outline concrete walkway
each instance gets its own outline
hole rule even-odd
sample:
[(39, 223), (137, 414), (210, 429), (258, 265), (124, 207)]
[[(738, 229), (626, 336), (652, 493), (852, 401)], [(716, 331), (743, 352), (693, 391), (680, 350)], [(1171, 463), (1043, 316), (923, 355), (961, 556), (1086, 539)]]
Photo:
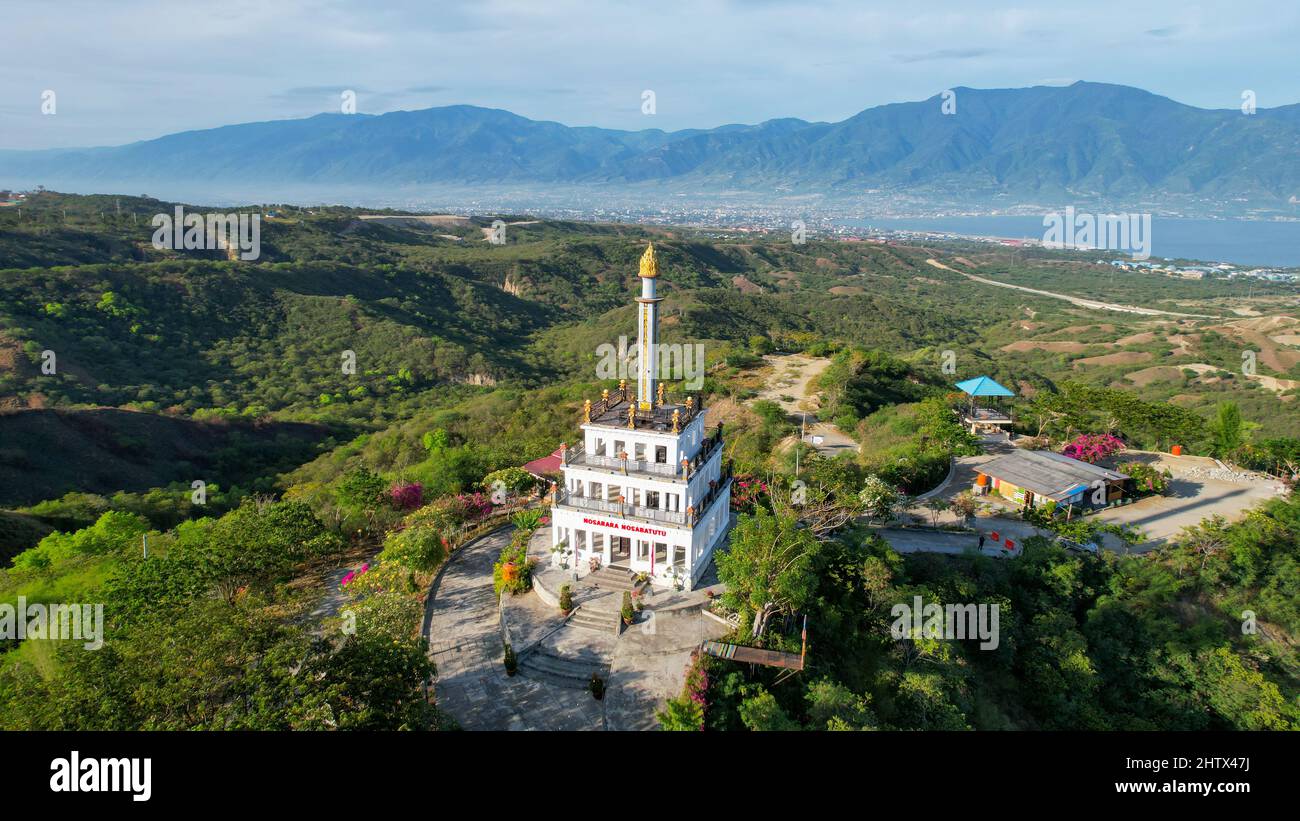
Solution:
[(1019, 534), (1001, 531), (999, 537), (1012, 539), (1015, 544), (1013, 550), (1007, 551), (1003, 545), (988, 538), (991, 530), (980, 531), (986, 535), (985, 547), (979, 548), (979, 533), (967, 533), (920, 529), (883, 528), (876, 532), (898, 553), (941, 553), (949, 555), (962, 555), (970, 551), (979, 551), (984, 555), (997, 558), (1018, 557), (1022, 551), (1021, 545), (1017, 538)]
[(492, 585), (492, 566), (501, 549), (508, 544), (514, 528), (508, 527), (481, 538), (457, 550), (433, 584), (424, 632), (429, 641), (430, 656), (437, 667), (435, 690), (438, 705), (467, 730), (568, 730), (601, 729), (604, 725), (604, 706), (585, 692), (505, 674), (497, 600)]
[[(492, 585), (492, 565), (514, 530), (509, 527), (481, 538), (456, 551), (432, 586), (424, 633), (429, 639), (431, 657), (438, 669), (434, 690), (438, 704), (466, 730), (515, 730), (654, 729), (664, 701), (680, 692), (691, 651), (704, 639), (721, 637), (729, 629), (704, 615), (694, 601), (681, 594), (659, 593), (652, 597), (641, 619), (617, 637), (563, 624), (557, 609), (542, 602), (535, 591), (505, 601), (505, 610), (517, 653), (531, 648), (560, 658), (594, 658), (608, 662), (610, 669), (604, 701), (596, 701), (588, 692), (521, 675), (505, 675), (500, 612)], [(534, 544), (549, 544), (549, 538), (534, 536)], [(621, 603), (621, 597), (610, 596), (611, 604)]]
[[(575, 627), (567, 627), (547, 637), (546, 645), (566, 655), (598, 655), (611, 658), (605, 701), (606, 729), (624, 731), (658, 729), (657, 712), (662, 710), (667, 699), (680, 694), (692, 651), (704, 640), (722, 638), (730, 629), (700, 612), (708, 602), (706, 588), (719, 595), (725, 588), (716, 581), (716, 568), (711, 564), (701, 579), (702, 586), (692, 591), (645, 590), (645, 610), (635, 624), (626, 627), (611, 647), (607, 642), (614, 637)], [(542, 564), (535, 575), (535, 584), (543, 585), (554, 600), (561, 584), (570, 584), (574, 603), (599, 611), (617, 611), (621, 606), (622, 594), (594, 587), (584, 572), (578, 581), (572, 581), (572, 572), (546, 568)], [(538, 529), (530, 543), (530, 556), (543, 563), (550, 561), (550, 529), (546, 527)], [(511, 601), (508, 610), (511, 633), (516, 633), (516, 612), (536, 609), (537, 595), (534, 591), (522, 602)]]

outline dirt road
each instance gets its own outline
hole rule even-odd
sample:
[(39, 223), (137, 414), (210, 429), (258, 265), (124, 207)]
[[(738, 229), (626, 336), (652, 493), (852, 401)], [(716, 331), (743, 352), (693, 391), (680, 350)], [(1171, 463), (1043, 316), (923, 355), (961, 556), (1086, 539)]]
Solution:
[(961, 275), (973, 281), (994, 286), (1013, 289), (1042, 296), (1063, 300), (1078, 306), (1096, 310), (1105, 310), (1146, 315), (1154, 315), (1190, 318), (1217, 319), (1221, 316), (1183, 313), (1096, 301), (1070, 295), (1057, 293), (989, 279), (973, 275), (950, 267), (933, 259), (926, 259), (927, 265)]
[(816, 396), (809, 396), (809, 385), (830, 363), (829, 358), (811, 357), (802, 354), (767, 355), (763, 359), (773, 367), (773, 373), (766, 385), (759, 393), (758, 398), (778, 403), (792, 418), (803, 422), (806, 442), (823, 455), (832, 456), (846, 452), (855, 453), (858, 449), (857, 443), (829, 422), (820, 421), (817, 416), (818, 404)]

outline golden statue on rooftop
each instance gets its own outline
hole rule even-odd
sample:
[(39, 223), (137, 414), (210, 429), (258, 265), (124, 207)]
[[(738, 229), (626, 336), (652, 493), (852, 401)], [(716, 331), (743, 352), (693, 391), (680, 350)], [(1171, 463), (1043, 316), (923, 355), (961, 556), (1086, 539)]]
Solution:
[(659, 382), (657, 386), (657, 404), (662, 407), (665, 403), (665, 390), (663, 382)]
[(583, 410), (584, 416), (584, 423), (591, 423), (591, 412), (592, 404), (591, 400), (587, 399), (584, 402)]
[(647, 247), (640, 260), (639, 271), (639, 277), (646, 278), (653, 278), (658, 276), (658, 270), (656, 258), (652, 242)]
[(636, 410), (635, 405), (629, 404), (627, 412), (628, 418), (628, 422), (627, 426), (629, 430), (635, 430), (635, 416)]
[(678, 433), (680, 428), (680, 409), (674, 409), (673, 411), (671, 420), (672, 424), (672, 433)]

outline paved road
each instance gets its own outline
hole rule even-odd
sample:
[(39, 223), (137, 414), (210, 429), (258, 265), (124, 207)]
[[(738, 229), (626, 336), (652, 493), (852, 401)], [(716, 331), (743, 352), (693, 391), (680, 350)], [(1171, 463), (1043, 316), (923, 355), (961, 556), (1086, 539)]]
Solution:
[(434, 691), (439, 705), (466, 730), (575, 730), (604, 728), (603, 705), (584, 691), (562, 688), (518, 676), (510, 677), (505, 674), (497, 602), (492, 585), (492, 566), (501, 549), (508, 544), (514, 528), (508, 527), (470, 543), (456, 552), (432, 588), (424, 633), (429, 640), (430, 656), (438, 670)]

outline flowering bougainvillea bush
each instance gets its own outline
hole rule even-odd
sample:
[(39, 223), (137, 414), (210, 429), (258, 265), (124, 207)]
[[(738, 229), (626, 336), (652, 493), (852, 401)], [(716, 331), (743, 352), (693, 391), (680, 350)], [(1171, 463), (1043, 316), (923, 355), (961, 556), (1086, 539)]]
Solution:
[(358, 577), (368, 572), (370, 568), (369, 563), (364, 563), (357, 569), (351, 570), (341, 578), (340, 586), (345, 588)]
[(752, 475), (746, 474), (735, 478), (732, 489), (731, 500), (732, 511), (749, 512), (756, 506), (765, 501), (769, 493), (767, 482)]
[(487, 517), (493, 512), (493, 505), (489, 496), (479, 492), (469, 494), (460, 494), (454, 497), (454, 506), (461, 514), (465, 522), (474, 522)]
[(364, 565), (345, 588), (349, 601), (340, 608), (339, 614), (345, 625), (362, 632), (376, 632), (396, 642), (417, 637), (423, 614), (423, 601), (419, 595), (414, 595), (409, 579), (409, 571), (396, 563), (381, 563), (374, 566)]
[(1124, 449), (1124, 443), (1118, 438), (1110, 434), (1082, 434), (1066, 445), (1062, 450), (1062, 454), (1069, 457), (1090, 463), (1094, 463), (1101, 459), (1108, 457)]
[(707, 710), (710, 679), (708, 668), (709, 662), (707, 656), (697, 652), (693, 657), (686, 671), (686, 681), (680, 696), (668, 700), (663, 711), (657, 714), (662, 729), (674, 731), (700, 731), (704, 729)]
[(399, 510), (412, 510), (419, 507), (423, 502), (423, 486), (417, 482), (408, 483), (394, 482), (390, 487), (388, 491), (389, 500), (393, 507)]
[(1167, 470), (1162, 471), (1145, 464), (1136, 462), (1128, 462), (1118, 466), (1119, 471), (1131, 477), (1138, 493), (1149, 493), (1162, 494), (1167, 490), (1172, 474)]

